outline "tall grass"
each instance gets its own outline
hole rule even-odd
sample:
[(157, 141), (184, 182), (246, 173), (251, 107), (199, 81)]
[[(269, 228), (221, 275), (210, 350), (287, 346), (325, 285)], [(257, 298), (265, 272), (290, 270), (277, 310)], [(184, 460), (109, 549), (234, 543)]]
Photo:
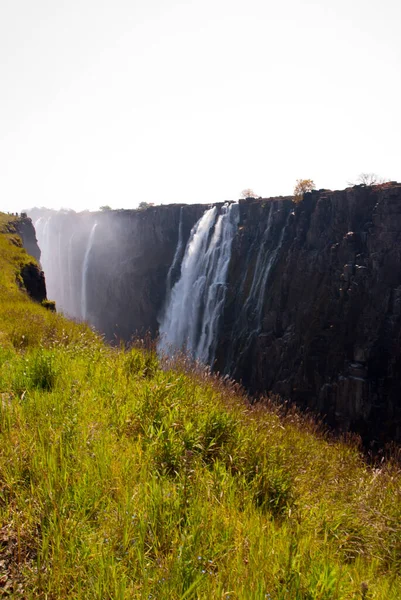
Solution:
[[(0, 401), (0, 594), (14, 598), (193, 599), (349, 600), (358, 598), (398, 600), (401, 596), (401, 478), (399, 468), (391, 459), (374, 468), (367, 465), (356, 446), (326, 439), (311, 422), (290, 411), (285, 417), (271, 404), (250, 406), (237, 388), (218, 379), (186, 372), (181, 368), (161, 368), (152, 350), (109, 348), (85, 326), (74, 324), (33, 304), (11, 280), (1, 291)], [(19, 302), (8, 302), (8, 288)]]

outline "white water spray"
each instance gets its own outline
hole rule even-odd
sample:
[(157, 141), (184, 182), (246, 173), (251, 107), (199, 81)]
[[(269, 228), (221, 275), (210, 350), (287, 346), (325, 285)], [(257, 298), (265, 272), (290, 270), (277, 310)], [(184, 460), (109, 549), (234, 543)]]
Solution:
[(87, 275), (90, 255), (93, 243), (95, 231), (98, 223), (95, 223), (92, 228), (89, 236), (84, 258), (82, 270), (82, 286), (81, 293), (82, 291), (81, 300), (81, 316), (84, 321), (87, 317)]
[(164, 352), (171, 350), (175, 351), (185, 348), (195, 358), (209, 364), (213, 362), (217, 335), (217, 330), (225, 299), (227, 271), (231, 256), (232, 241), (237, 228), (239, 217), (239, 204), (226, 204), (216, 222), (217, 212), (216, 206), (207, 210), (192, 230), (181, 266), (181, 276), (172, 289), (170, 299), (160, 326), (160, 334), (159, 351)]
[(73, 241), (75, 236), (75, 232), (73, 232), (69, 239), (68, 244), (67, 258), (68, 274), (68, 306), (67, 311), (69, 315), (74, 315), (74, 296), (73, 292), (74, 288), (73, 265)]
[(205, 303), (201, 335), (196, 352), (197, 357), (201, 362), (213, 364), (217, 342), (219, 320), (223, 310), (226, 293), (226, 283), (229, 264), (231, 257), (231, 248), (233, 239), (239, 223), (239, 205), (236, 203), (229, 206), (225, 205), (217, 221), (215, 229), (207, 254), (207, 273), (205, 295)]
[(52, 254), (51, 250), (50, 229), (50, 224), (52, 217), (41, 217), (36, 220), (34, 224), (37, 239), (39, 247), (41, 250), (41, 256), (40, 261), (42, 269), (45, 273), (47, 293), (48, 298), (54, 298), (54, 290), (50, 283), (51, 279), (52, 263), (51, 258)]
[(168, 272), (166, 283), (166, 307), (169, 303), (171, 294), (172, 284), (172, 280), (178, 268), (180, 262), (182, 258), (183, 246), (183, 219), (182, 215), (183, 213), (183, 209), (181, 206), (180, 211), (179, 225), (178, 240), (177, 245), (172, 263)]

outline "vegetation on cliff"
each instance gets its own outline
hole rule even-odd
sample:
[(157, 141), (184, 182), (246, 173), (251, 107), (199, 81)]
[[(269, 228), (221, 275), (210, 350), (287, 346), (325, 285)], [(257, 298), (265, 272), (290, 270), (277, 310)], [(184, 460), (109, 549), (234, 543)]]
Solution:
[(398, 600), (401, 593), (401, 474), (395, 462), (390, 459), (375, 468), (367, 466), (355, 446), (326, 439), (312, 422), (291, 411), (284, 416), (271, 402), (251, 407), (236, 387), (198, 371), (189, 372), (179, 367), (161, 369), (153, 351), (109, 347), (85, 325), (73, 323), (31, 301), (17, 282), (18, 271), (28, 259), (9, 232), (0, 236), (0, 593), (15, 598), (206, 599), (339, 600), (356, 598)]
[(312, 179), (298, 179), (295, 186), (293, 194), (293, 201), (297, 204), (303, 200), (305, 193), (310, 192), (315, 189), (315, 185)]

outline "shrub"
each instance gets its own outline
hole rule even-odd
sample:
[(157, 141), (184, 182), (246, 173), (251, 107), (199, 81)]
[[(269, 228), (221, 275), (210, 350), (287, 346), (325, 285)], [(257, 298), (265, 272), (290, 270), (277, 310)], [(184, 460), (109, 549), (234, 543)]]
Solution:
[(47, 300), (42, 300), (42, 303), (41, 303), (43, 307), (51, 311), (52, 312), (56, 312), (56, 305), (55, 301), (49, 300), (45, 299)]
[(380, 185), (386, 182), (386, 180), (385, 179), (380, 177), (374, 173), (361, 173), (358, 177), (357, 184), (360, 185), (371, 186), (376, 185)]
[(247, 188), (241, 191), (241, 198), (245, 198), (243, 199), (250, 198), (256, 198), (257, 196), (257, 195), (251, 188)]
[(306, 192), (311, 192), (315, 187), (313, 180), (309, 179), (302, 179), (304, 180), (299, 179), (296, 183), (294, 190), (293, 196), (294, 196), (293, 200), (296, 204), (302, 201)]

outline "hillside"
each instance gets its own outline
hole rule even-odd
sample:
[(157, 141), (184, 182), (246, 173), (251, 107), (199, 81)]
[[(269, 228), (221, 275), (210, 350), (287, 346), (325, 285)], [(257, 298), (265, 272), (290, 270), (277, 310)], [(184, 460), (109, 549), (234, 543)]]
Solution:
[(0, 596), (33, 599), (162, 599), (325, 600), (366, 599), (398, 600), (401, 596), (401, 472), (394, 458), (386, 457), (374, 467), (368, 465), (355, 445), (327, 438), (315, 423), (291, 410), (281, 412), (271, 399), (252, 407), (236, 386), (183, 363), (162, 369), (152, 349), (111, 347), (85, 325), (66, 320), (30, 299), (22, 274), (26, 265), (35, 263), (20, 246), (15, 221), (2, 214), (0, 226)]

